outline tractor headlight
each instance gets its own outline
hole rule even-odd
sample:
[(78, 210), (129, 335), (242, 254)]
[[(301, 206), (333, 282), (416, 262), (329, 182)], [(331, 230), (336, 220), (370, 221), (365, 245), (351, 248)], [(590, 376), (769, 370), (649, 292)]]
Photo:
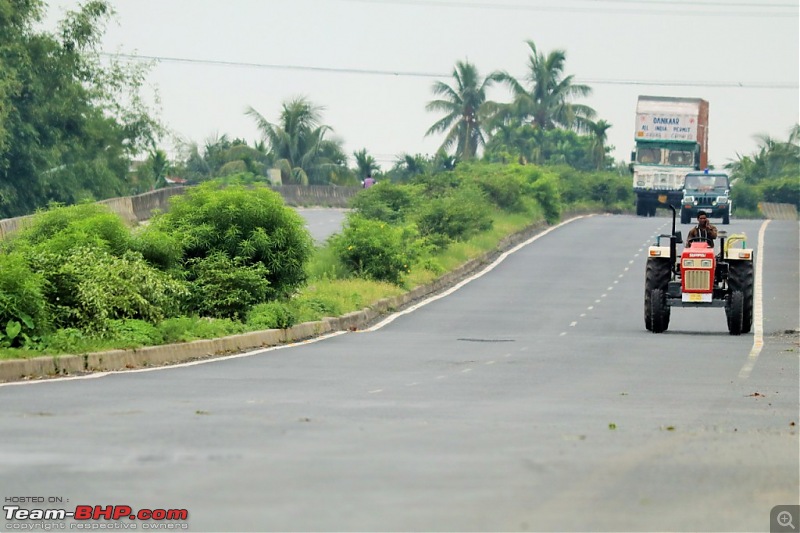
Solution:
[(694, 267), (694, 260), (690, 259), (684, 259), (683, 262), (683, 267), (686, 268), (690, 268)]
[(701, 267), (706, 268), (711, 268), (712, 266), (712, 260), (701, 260)]

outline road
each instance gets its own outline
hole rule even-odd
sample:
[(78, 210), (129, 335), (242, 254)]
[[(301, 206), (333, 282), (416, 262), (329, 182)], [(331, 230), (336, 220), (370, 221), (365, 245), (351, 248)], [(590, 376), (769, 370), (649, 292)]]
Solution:
[(65, 505), (127, 505), (133, 508), (188, 509), (190, 531), (272, 530), (579, 531), (768, 531), (772, 506), (799, 503), (798, 416), (799, 243), (797, 222), (770, 221), (758, 242), (762, 221), (733, 221), (728, 231), (747, 232), (749, 246), (763, 248), (763, 348), (758, 351), (758, 333), (728, 336), (723, 310), (675, 309), (668, 332), (658, 335), (645, 331), (642, 315), (645, 251), (655, 235), (669, 230), (667, 219), (596, 215), (572, 221), (538, 238), (462, 288), (370, 331), (346, 333), (306, 344), (196, 365), (0, 387), (0, 459), (2, 497), (63, 497)]

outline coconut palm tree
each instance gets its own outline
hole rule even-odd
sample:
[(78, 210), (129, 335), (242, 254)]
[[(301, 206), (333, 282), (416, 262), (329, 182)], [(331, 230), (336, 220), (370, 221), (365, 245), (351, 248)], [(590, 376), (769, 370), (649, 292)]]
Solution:
[(353, 154), (356, 164), (356, 170), (358, 178), (362, 180), (368, 176), (374, 175), (380, 168), (374, 157), (368, 154), (365, 148), (359, 151), (355, 151)]
[(326, 139), (326, 134), (333, 131), (329, 126), (321, 124), (321, 115), (322, 107), (315, 106), (302, 96), (283, 103), (279, 124), (274, 124), (268, 121), (253, 107), (249, 107), (246, 114), (254, 118), (266, 141), (274, 158), (276, 167), (280, 169), (283, 182), (307, 185), (311, 183), (327, 183), (330, 179), (331, 175), (341, 170), (342, 163), (347, 161), (339, 141)]
[(441, 98), (428, 103), (426, 107), (427, 111), (444, 112), (445, 116), (432, 125), (425, 135), (448, 132), (440, 149), (447, 150), (455, 145), (455, 156), (464, 161), (475, 157), (480, 146), (485, 144), (485, 132), (483, 121), (488, 109), (485, 90), (496, 80), (497, 74), (493, 73), (482, 80), (475, 65), (466, 61), (458, 61), (452, 73), (455, 82), (452, 86), (440, 81), (435, 82), (432, 88), (433, 93)]
[(611, 128), (611, 124), (602, 119), (595, 122), (588, 121), (588, 127), (591, 138), (591, 157), (596, 169), (601, 171), (604, 167), (606, 158), (606, 146), (607, 136), (606, 131)]
[(530, 50), (527, 74), (523, 84), (507, 72), (500, 73), (497, 78), (508, 85), (513, 94), (512, 103), (498, 106), (494, 124), (509, 122), (531, 123), (536, 128), (545, 130), (559, 128), (587, 131), (590, 120), (597, 114), (592, 108), (585, 105), (573, 103), (572, 98), (589, 96), (592, 90), (589, 86), (575, 83), (572, 75), (564, 75), (566, 52), (562, 50), (555, 50), (546, 55), (538, 50), (533, 40), (526, 40)]

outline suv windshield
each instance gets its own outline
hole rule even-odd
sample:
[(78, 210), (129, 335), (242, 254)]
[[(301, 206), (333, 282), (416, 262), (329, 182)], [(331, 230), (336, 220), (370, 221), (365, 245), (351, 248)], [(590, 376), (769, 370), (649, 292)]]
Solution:
[(727, 175), (708, 175), (704, 174), (702, 175), (687, 175), (685, 181), (685, 189), (691, 191), (697, 191), (701, 192), (712, 191), (718, 191), (720, 192), (728, 190), (729, 186)]

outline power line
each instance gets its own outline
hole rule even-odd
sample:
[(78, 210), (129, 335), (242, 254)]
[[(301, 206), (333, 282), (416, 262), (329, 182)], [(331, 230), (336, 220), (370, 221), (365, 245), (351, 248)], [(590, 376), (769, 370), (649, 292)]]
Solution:
[[(643, 6), (652, 4), (669, 5), (715, 7), (723, 8), (729, 11), (710, 10), (686, 10), (642, 9), (557, 6), (552, 6), (475, 2), (449, 2), (441, 0), (339, 0), (341, 1), (371, 4), (388, 4), (465, 9), (479, 9), (554, 12), (589, 13), (628, 14), (646, 14), (684, 16), (747, 17), (753, 18), (798, 16), (796, 5), (782, 4), (725, 4), (704, 2), (657, 0), (642, 2), (635, 0), (581, 0), (606, 3), (629, 3)], [(742, 7), (751, 8), (794, 9), (794, 12), (730, 11)]]
[[(138, 55), (118, 53), (114, 54), (103, 53), (104, 56), (136, 61), (152, 61), (241, 68), (247, 68), (277, 70), (288, 70), (325, 73), (404, 77), (433, 78), (449, 78), (451, 74), (411, 71), (346, 68), (272, 64), (233, 61)], [(758, 89), (798, 89), (798, 83), (775, 83), (724, 81), (684, 81), (605, 79), (600, 78), (594, 79), (575, 79), (581, 83), (591, 83), (601, 85), (627, 85), (685, 87), (704, 87)]]

